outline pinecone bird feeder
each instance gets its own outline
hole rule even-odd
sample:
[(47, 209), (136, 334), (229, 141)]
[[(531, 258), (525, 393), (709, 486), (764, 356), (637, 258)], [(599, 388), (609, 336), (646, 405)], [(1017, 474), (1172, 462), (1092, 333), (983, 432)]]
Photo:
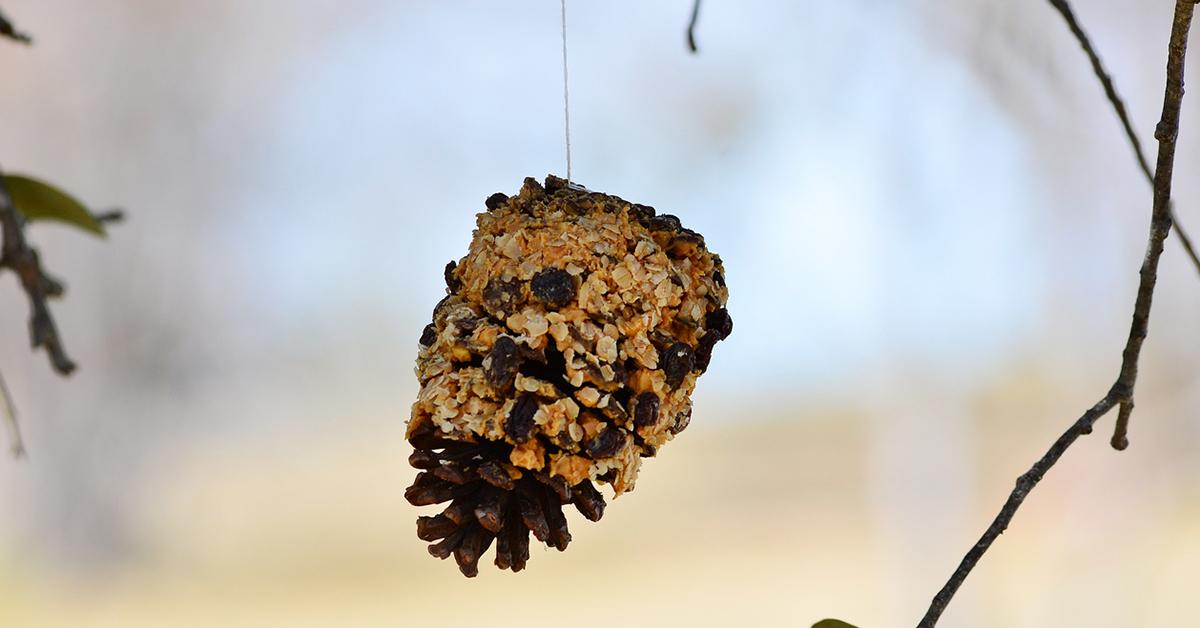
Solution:
[(448, 295), (437, 306), (421, 337), (416, 371), (421, 387), (406, 433), (415, 450), (408, 461), (420, 471), (405, 497), (417, 507), (450, 502), (439, 515), (419, 517), (416, 532), (442, 560), (453, 555), (463, 575), (477, 576), (479, 559), (495, 542), (495, 563), (500, 569), (523, 570), (529, 557), (529, 535), (562, 551), (571, 540), (562, 506), (572, 503), (586, 519), (600, 520), (606, 504), (595, 483), (610, 483), (617, 496), (634, 488), (641, 457), (650, 457), (690, 423), (692, 390), (709, 363), (714, 346), (732, 332), (721, 259), (707, 250), (702, 236), (682, 227), (678, 219), (609, 195), (588, 191), (551, 175), (544, 186), (529, 177), (516, 197), (494, 194), (478, 218), (468, 256), (445, 267)]

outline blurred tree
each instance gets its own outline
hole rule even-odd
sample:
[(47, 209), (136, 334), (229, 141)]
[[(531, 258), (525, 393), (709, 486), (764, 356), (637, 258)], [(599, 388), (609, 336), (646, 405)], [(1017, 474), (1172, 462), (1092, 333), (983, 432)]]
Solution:
[[(17, 275), (30, 303), (30, 334), (33, 348), (44, 348), (55, 371), (64, 376), (71, 374), (77, 366), (67, 355), (47, 303), (49, 299), (62, 297), (64, 290), (63, 284), (45, 272), (38, 253), (28, 242), (25, 232), (26, 225), (33, 221), (52, 220), (73, 226), (101, 237), (106, 236), (103, 223), (121, 220), (123, 214), (117, 210), (95, 215), (73, 197), (52, 185), (27, 176), (0, 173), (0, 226), (2, 237), (0, 248), (0, 270), (9, 269)], [(20, 457), (25, 454), (14, 403), (0, 376), (0, 395), (3, 399), (5, 421), (10, 433), (10, 446), (13, 456)], [(0, 36), (25, 44), (33, 42), (29, 36), (17, 30), (9, 19), (0, 10)]]

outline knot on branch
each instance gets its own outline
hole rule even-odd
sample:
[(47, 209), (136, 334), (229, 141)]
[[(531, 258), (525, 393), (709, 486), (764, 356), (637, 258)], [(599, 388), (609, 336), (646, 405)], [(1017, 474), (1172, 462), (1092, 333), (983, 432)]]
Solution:
[(17, 275), (30, 303), (30, 331), (31, 343), (34, 348), (44, 348), (55, 371), (62, 375), (69, 375), (76, 369), (76, 365), (67, 355), (48, 305), (48, 300), (63, 295), (63, 285), (44, 271), (37, 251), (29, 245), (24, 232), (25, 223), (15, 206), (9, 192), (0, 176), (0, 232), (2, 236), (0, 247), (0, 270), (9, 269)]
[[(1156, 140), (1160, 142), (1175, 142), (1178, 135), (1178, 126), (1171, 124), (1164, 120), (1159, 122), (1156, 126), (1154, 135)], [(1180, 91), (1182, 92), (1182, 87)]]
[(32, 38), (27, 34), (17, 30), (10, 20), (0, 11), (0, 35), (20, 43), (27, 44), (32, 44)]

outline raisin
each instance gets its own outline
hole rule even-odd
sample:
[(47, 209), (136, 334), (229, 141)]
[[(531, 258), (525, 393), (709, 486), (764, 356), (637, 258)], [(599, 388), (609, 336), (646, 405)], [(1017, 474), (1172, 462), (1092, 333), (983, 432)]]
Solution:
[(485, 304), (494, 311), (509, 314), (515, 313), (524, 302), (520, 281), (515, 279), (506, 281), (498, 278), (492, 278), (486, 285), (482, 294)]
[(666, 376), (666, 383), (672, 389), (677, 388), (694, 368), (695, 362), (693, 350), (686, 343), (678, 342), (669, 347), (663, 358), (662, 368)]
[(531, 291), (533, 295), (544, 303), (548, 308), (557, 309), (563, 307), (575, 299), (576, 289), (573, 277), (563, 269), (545, 269), (533, 276), (531, 283)]
[(495, 211), (505, 204), (508, 200), (508, 196), (500, 191), (491, 195), (486, 199), (485, 204), (486, 208), (490, 211)]
[(535, 426), (534, 416), (538, 409), (538, 404), (534, 396), (530, 394), (523, 394), (516, 401), (505, 422), (505, 430), (515, 443), (523, 443), (529, 440)]
[(607, 427), (594, 438), (589, 441), (586, 446), (587, 452), (593, 459), (598, 459), (609, 458), (617, 454), (625, 445), (627, 441), (627, 436), (624, 431), (614, 427)]
[(658, 423), (660, 404), (660, 399), (655, 393), (647, 391), (640, 394), (635, 398), (634, 419), (634, 425), (641, 427), (652, 426)]
[(447, 287), (451, 293), (457, 293), (461, 287), (461, 283), (454, 274), (458, 264), (452, 260), (447, 263), (444, 269), (444, 277)]
[(695, 353), (695, 362), (694, 369), (701, 373), (706, 372), (711, 360), (713, 348), (719, 340), (717, 334), (709, 332), (705, 334), (700, 340)]
[(490, 363), (484, 372), (489, 385), (495, 390), (500, 391), (508, 390), (513, 384), (520, 365), (520, 360), (517, 343), (509, 336), (500, 336), (496, 340), (489, 354)]
[(715, 333), (719, 340), (723, 340), (730, 336), (733, 330), (733, 322), (726, 308), (720, 308), (708, 314), (705, 320), (705, 328), (711, 332)]
[(426, 325), (422, 332), (419, 342), (421, 346), (430, 346), (436, 341), (438, 334), (435, 326), (433, 323)]

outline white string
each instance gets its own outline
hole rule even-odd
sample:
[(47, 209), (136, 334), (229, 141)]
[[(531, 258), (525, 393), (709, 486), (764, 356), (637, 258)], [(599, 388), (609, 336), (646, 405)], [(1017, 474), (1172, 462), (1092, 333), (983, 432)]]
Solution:
[(561, 17), (563, 84), (564, 106), (565, 136), (566, 157), (567, 165), (567, 174), (566, 178), (568, 185), (571, 181), (572, 169), (570, 130), (569, 99), (568, 80), (567, 49), (566, 8), (566, 0), (561, 0)]

